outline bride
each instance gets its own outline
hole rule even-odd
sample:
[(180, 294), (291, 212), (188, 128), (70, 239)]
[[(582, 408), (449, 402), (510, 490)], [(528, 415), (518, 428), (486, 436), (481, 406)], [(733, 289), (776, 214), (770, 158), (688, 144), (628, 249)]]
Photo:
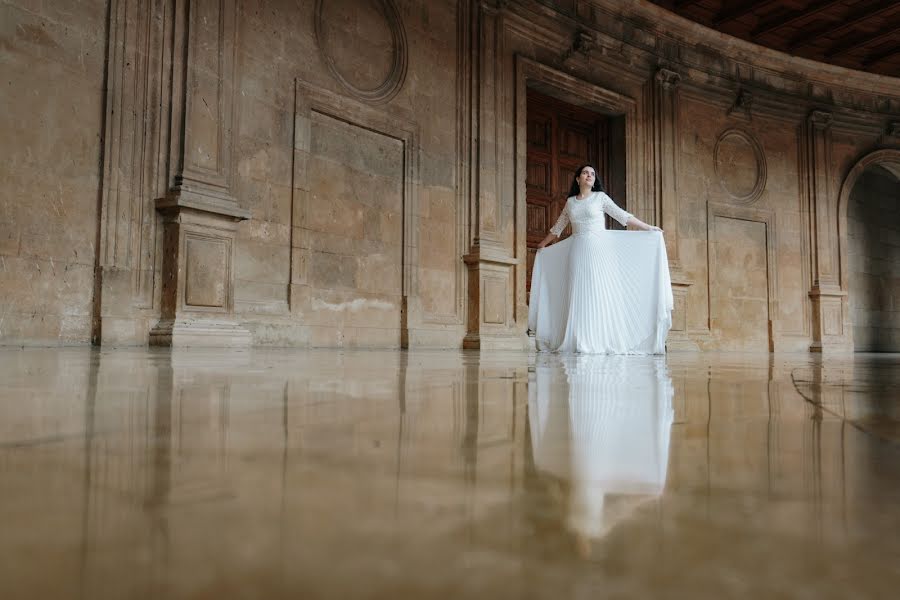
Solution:
[[(605, 194), (592, 166), (586, 165), (576, 171), (565, 207), (547, 237), (540, 242), (533, 270), (529, 312), (529, 328), (534, 332), (538, 350), (549, 351), (616, 354), (659, 354), (665, 352), (665, 340), (670, 326), (673, 302), (667, 257), (660, 228), (645, 223), (619, 207)], [(606, 231), (605, 213), (622, 224), (643, 230), (639, 232)], [(568, 223), (572, 223), (573, 235), (557, 244), (547, 247), (550, 242), (559, 237)]]

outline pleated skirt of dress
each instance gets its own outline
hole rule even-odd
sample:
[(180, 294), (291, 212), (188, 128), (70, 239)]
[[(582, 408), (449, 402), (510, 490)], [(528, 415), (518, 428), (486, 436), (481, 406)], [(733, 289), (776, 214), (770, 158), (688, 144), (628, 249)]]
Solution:
[(547, 351), (610, 354), (660, 354), (665, 352), (665, 341), (670, 327), (673, 301), (667, 256), (662, 234), (658, 232), (591, 231), (574, 235), (537, 253), (533, 269), (529, 311), (529, 327), (534, 333), (538, 350)]

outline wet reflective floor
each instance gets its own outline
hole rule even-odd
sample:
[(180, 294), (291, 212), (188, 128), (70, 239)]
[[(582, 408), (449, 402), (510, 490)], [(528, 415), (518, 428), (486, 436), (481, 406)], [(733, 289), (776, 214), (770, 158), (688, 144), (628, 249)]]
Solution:
[(154, 599), (159, 598), (305, 598), (891, 598), (900, 582), (900, 355), (859, 355), (838, 359), (803, 355), (673, 354), (666, 357), (549, 356), (506, 353), (257, 350), (239, 351), (94, 350), (86, 349), (0, 349), (0, 598)]

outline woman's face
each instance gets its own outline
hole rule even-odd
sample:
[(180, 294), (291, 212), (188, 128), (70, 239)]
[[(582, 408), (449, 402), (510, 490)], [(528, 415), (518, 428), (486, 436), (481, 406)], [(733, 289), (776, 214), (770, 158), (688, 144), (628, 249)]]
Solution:
[(576, 179), (580, 187), (592, 188), (596, 177), (594, 169), (588, 166), (584, 167)]

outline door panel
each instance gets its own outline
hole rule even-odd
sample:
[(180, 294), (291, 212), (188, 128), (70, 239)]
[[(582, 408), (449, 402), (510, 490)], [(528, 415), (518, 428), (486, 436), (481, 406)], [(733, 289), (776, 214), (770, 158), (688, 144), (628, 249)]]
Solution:
[[(527, 277), (526, 284), (530, 292), (532, 268), (537, 246), (557, 220), (567, 197), (575, 169), (586, 163), (592, 163), (604, 183), (609, 181), (608, 140), (608, 119), (604, 116), (541, 94), (528, 89), (527, 104), (526, 210)], [(571, 233), (568, 227), (562, 237)]]

